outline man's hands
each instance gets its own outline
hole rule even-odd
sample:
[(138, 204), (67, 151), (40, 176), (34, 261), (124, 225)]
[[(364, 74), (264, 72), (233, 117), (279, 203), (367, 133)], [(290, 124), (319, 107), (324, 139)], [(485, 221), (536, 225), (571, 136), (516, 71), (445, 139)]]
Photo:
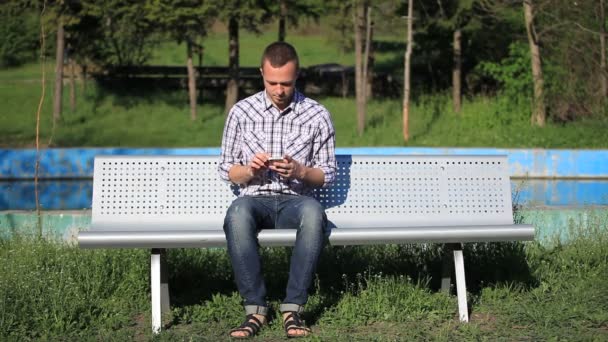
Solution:
[(308, 168), (298, 162), (288, 155), (284, 155), (283, 160), (279, 161), (269, 161), (269, 168), (274, 171), (282, 177), (287, 179), (291, 179), (304, 180), (306, 176), (307, 170)]
[(256, 153), (248, 165), (235, 165), (231, 167), (228, 174), (230, 179), (233, 183), (240, 184), (246, 184), (256, 177), (260, 176), (264, 171), (268, 169), (268, 163), (269, 155), (266, 153)]
[(306, 167), (288, 155), (284, 155), (282, 160), (278, 161), (274, 160), (270, 160), (270, 155), (262, 152), (254, 155), (251, 161), (248, 165), (236, 165), (231, 168), (229, 172), (229, 176), (231, 181), (238, 184), (245, 184), (249, 182), (253, 179), (261, 175), (268, 169), (274, 171), (281, 177), (285, 179), (294, 179), (306, 182), (314, 186), (322, 186), (324, 183), (324, 172), (320, 169)]
[(298, 162), (288, 155), (284, 155), (282, 160), (279, 161), (275, 160), (270, 160), (270, 155), (266, 153), (256, 153), (249, 165), (251, 178), (256, 177), (267, 169), (274, 171), (280, 176), (287, 179), (294, 179), (303, 180), (306, 175), (306, 167)]
[(265, 171), (268, 167), (268, 162), (270, 158), (270, 155), (266, 153), (256, 153), (251, 161), (247, 166), (249, 169), (251, 178), (257, 177), (258, 176)]

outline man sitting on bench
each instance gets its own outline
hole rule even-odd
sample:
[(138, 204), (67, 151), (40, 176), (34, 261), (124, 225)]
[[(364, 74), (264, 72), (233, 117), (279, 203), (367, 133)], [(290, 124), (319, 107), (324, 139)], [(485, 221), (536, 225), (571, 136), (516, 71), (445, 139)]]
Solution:
[(237, 287), (244, 300), (246, 318), (242, 325), (230, 331), (230, 336), (234, 338), (252, 338), (266, 322), (268, 310), (266, 299), (266, 289), (262, 273), (257, 234), (261, 228), (288, 229), (297, 229), (297, 238), (292, 252), (289, 275), (285, 298), (280, 306), (285, 332), (289, 338), (309, 335), (310, 331), (304, 324), (300, 317), (323, 245), (327, 219), (323, 207), (312, 195), (313, 188), (329, 185), (334, 179), (336, 171), (335, 146), (335, 133), (329, 112), (322, 105), (298, 92), (295, 88), (299, 67), (298, 55), (292, 45), (282, 42), (275, 42), (266, 47), (261, 60), (261, 71), (265, 90), (236, 103), (230, 111), (226, 120), (223, 136), (220, 161), (218, 169), (222, 179), (240, 186), (240, 194), (227, 211), (223, 227)]

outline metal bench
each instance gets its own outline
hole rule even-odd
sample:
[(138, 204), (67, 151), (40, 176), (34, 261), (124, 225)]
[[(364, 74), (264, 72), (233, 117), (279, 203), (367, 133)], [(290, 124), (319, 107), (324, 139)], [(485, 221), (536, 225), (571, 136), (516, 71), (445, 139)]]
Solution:
[[(531, 225), (513, 224), (510, 181), (506, 156), (365, 156), (337, 155), (338, 170), (335, 182), (330, 188), (317, 189), (315, 195), (325, 207), (330, 222), (329, 241), (332, 245), (403, 244), (412, 243), (452, 243), (460, 321), (468, 321), (468, 314), (462, 243), (534, 240), (534, 229)], [(79, 233), (78, 241), (81, 248), (148, 248), (152, 249), (151, 262), (152, 327), (154, 333), (160, 331), (162, 313), (169, 310), (169, 296), (164, 255), (165, 248), (202, 247), (225, 247), (225, 236), (222, 228), (225, 211), (238, 193), (238, 188), (222, 182), (216, 172), (218, 156), (99, 156), (95, 158), (91, 229)], [(258, 233), (261, 246), (291, 246), (295, 240), (295, 230), (279, 230), (267, 229)], [(442, 280), (442, 288), (450, 288), (450, 277), (448, 273)]]

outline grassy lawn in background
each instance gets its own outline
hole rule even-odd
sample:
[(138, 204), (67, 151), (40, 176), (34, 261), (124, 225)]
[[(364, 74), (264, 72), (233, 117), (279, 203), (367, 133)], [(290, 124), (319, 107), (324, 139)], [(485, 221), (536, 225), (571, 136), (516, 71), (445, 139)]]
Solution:
[[(305, 341), (376, 341), (419, 340), (454, 341), (485, 340), (608, 340), (608, 237), (606, 216), (572, 225), (568, 241), (476, 244), (468, 244), (464, 247), (472, 315), (469, 325), (458, 322), (456, 297), (438, 292), (442, 246), (433, 245), (325, 247), (305, 316), (315, 334)], [(240, 324), (244, 316), (232, 278), (231, 268), (225, 249), (170, 249), (168, 255), (172, 308), (166, 320), (170, 327), (154, 338), (150, 332), (149, 251), (142, 249), (82, 250), (62, 242), (39, 239), (23, 234), (10, 237), (0, 236), (0, 340), (91, 340), (224, 341), (228, 330)], [(448, 94), (414, 95), (410, 117), (410, 140), (406, 145), (401, 139), (401, 99), (372, 100), (368, 105), (365, 134), (357, 136), (355, 98), (317, 98), (332, 112), (339, 147), (360, 146), (400, 146), (546, 148), (607, 148), (608, 117), (599, 116), (565, 124), (549, 123), (544, 129), (529, 125), (529, 104), (508, 103), (505, 99), (481, 96), (465, 99), (461, 115), (453, 114)], [(187, 93), (140, 90), (128, 94), (101, 88), (89, 81), (86, 91), (77, 86), (78, 106), (75, 112), (69, 110), (68, 89), (64, 89), (64, 116), (54, 128), (52, 124), (53, 61), (46, 63), (47, 87), (41, 122), (41, 145), (56, 147), (219, 147), (225, 116), (222, 99), (203, 98), (197, 121), (190, 121)], [(39, 64), (29, 64), (21, 67), (0, 70), (0, 148), (34, 147), (35, 117), (41, 91)], [(340, 52), (323, 32), (287, 36), (298, 48), (304, 66), (333, 62), (352, 66), (354, 55)], [(275, 309), (284, 293), (290, 249), (269, 248), (262, 250), (270, 301)], [(259, 36), (241, 31), (241, 66), (258, 66), (261, 49), (276, 38), (274, 31)], [(205, 40), (204, 65), (226, 65), (228, 48), (226, 31), (217, 30)], [(182, 65), (186, 47), (165, 41), (148, 64)], [(280, 320), (273, 319), (257, 340), (272, 341), (285, 340)], [(378, 64), (385, 68), (402, 62), (401, 51), (380, 51), (377, 56)]]
[[(354, 53), (343, 53), (338, 48), (326, 41), (327, 37), (319, 36), (295, 36), (287, 40), (298, 48), (301, 65), (306, 66), (333, 62), (351, 66), (354, 62)], [(258, 35), (243, 31), (240, 36), (240, 65), (244, 67), (260, 67), (260, 57), (264, 48), (269, 44), (276, 40), (276, 33), (268, 32)], [(203, 65), (210, 66), (226, 66), (228, 59), (228, 33), (215, 33), (203, 42), (205, 50), (203, 58)], [(179, 45), (174, 42), (168, 41), (161, 44), (160, 48), (156, 50), (148, 64), (153, 65), (185, 65), (186, 51), (186, 44)], [(199, 62), (196, 55), (194, 60), (195, 66)]]
[[(360, 138), (356, 132), (356, 114), (354, 98), (317, 98), (331, 111), (337, 134), (337, 147), (364, 146), (508, 147), (513, 148), (606, 148), (608, 144), (605, 133), (608, 129), (608, 120), (604, 118), (592, 118), (564, 124), (550, 123), (544, 128), (532, 127), (527, 116), (526, 106), (518, 105), (511, 106), (500, 99), (485, 97), (464, 100), (462, 115), (452, 113), (449, 96), (442, 94), (414, 97), (410, 116), (410, 142), (403, 143), (401, 129), (401, 99), (373, 100), (368, 104), (365, 133)], [(64, 94), (64, 118), (53, 128), (51, 117), (53, 82), (48, 80), (41, 121), (42, 146), (65, 147), (93, 147), (116, 146), (143, 147), (216, 147), (220, 145), (224, 119), (223, 101), (205, 98), (198, 108), (199, 118), (193, 123), (190, 119), (186, 92), (168, 92), (152, 91), (135, 94), (119, 94), (96, 87), (93, 82), (89, 82), (85, 95), (78, 85), (77, 111), (70, 112), (67, 88)], [(35, 116), (41, 90), (40, 82), (12, 80), (2, 71), (0, 75), (0, 147), (32, 147), (35, 140)], [(12, 69), (10, 78), (17, 74)], [(23, 67), (28, 71), (32, 66)]]
[[(354, 65), (355, 57), (354, 52), (345, 52), (340, 49), (328, 24), (322, 20), (319, 25), (311, 23), (303, 23), (299, 29), (290, 29), (287, 33), (286, 41), (294, 45), (298, 51), (301, 65), (306, 66), (328, 63), (338, 63), (344, 65)], [(259, 35), (245, 30), (240, 30), (239, 61), (241, 66), (248, 67), (256, 67), (260, 65), (260, 58), (264, 48), (269, 44), (277, 40), (276, 25), (267, 25)], [(398, 63), (398, 67), (403, 68), (404, 36), (381, 33), (376, 33), (374, 40), (377, 46), (375, 53), (375, 63), (381, 67)], [(217, 24), (210, 33), (202, 42), (204, 48), (203, 65), (210, 66), (226, 66), (228, 59), (228, 34), (226, 28)], [(166, 40), (152, 53), (152, 57), (147, 64), (152, 65), (185, 65), (186, 57), (186, 45)], [(199, 62), (196, 54), (194, 60), (195, 65)]]
[[(499, 147), (514, 148), (607, 148), (608, 140), (604, 137), (608, 127), (608, 118), (604, 115), (568, 123), (548, 123), (545, 128), (531, 127), (529, 120), (530, 104), (514, 104), (498, 97), (477, 97), (464, 99), (462, 114), (452, 113), (448, 92), (436, 94), (418, 94), (414, 90), (410, 114), (410, 140), (404, 144), (402, 137), (402, 99), (385, 98), (372, 100), (367, 107), (366, 130), (361, 137), (356, 132), (356, 110), (354, 98), (326, 97), (315, 97), (331, 111), (337, 134), (337, 147), (367, 146)], [(85, 92), (81, 85), (77, 85), (77, 108), (73, 113), (69, 107), (68, 86), (64, 87), (63, 118), (54, 128), (51, 121), (54, 68), (51, 59), (45, 65), (47, 81), (46, 94), (41, 117), (41, 146), (62, 147), (219, 147), (225, 117), (223, 97), (203, 98), (198, 108), (199, 117), (194, 123), (190, 120), (187, 92), (140, 89), (129, 91), (101, 88), (89, 81)], [(36, 112), (41, 92), (41, 65), (29, 64), (21, 67), (0, 70), (0, 147), (8, 148), (33, 147), (35, 142)], [(315, 25), (304, 25), (301, 30), (290, 33), (289, 38), (298, 48), (303, 66), (332, 62), (353, 65), (354, 54), (341, 52), (328, 34), (321, 29), (310, 31)], [(258, 66), (262, 47), (277, 38), (274, 26), (260, 35), (241, 31), (240, 61), (242, 66)], [(217, 27), (204, 42), (206, 48), (203, 65), (226, 65), (228, 45), (226, 31)], [(377, 65), (396, 72), (391, 66), (401, 68), (402, 58), (397, 37), (379, 37), (380, 42), (387, 42), (385, 49), (378, 49), (376, 57)], [(167, 41), (156, 50), (149, 64), (182, 65), (185, 46)]]
[[(315, 333), (308, 341), (385, 341), (408, 340), (466, 341), (471, 340), (607, 340), (608, 336), (608, 235), (606, 229), (606, 217), (595, 217), (580, 225), (573, 224), (569, 240), (542, 244), (536, 242), (467, 244), (465, 250), (472, 315), (470, 324), (458, 323), (456, 297), (438, 292), (441, 262), (441, 246), (433, 245), (326, 247), (322, 255), (313, 290), (305, 316)], [(149, 252), (143, 249), (113, 250), (83, 250), (61, 243), (20, 236), (0, 240), (0, 340), (151, 340), (149, 292)], [(163, 341), (185, 340), (204, 341), (225, 341), (227, 331), (240, 323), (243, 317), (242, 308), (233, 283), (230, 264), (225, 249), (170, 249), (168, 255), (172, 310), (165, 320), (170, 326), (154, 340)], [(277, 307), (283, 294), (288, 268), (289, 248), (264, 248), (262, 252), (271, 306)], [(274, 319), (257, 340), (272, 341), (283, 340), (284, 334), (279, 320)]]

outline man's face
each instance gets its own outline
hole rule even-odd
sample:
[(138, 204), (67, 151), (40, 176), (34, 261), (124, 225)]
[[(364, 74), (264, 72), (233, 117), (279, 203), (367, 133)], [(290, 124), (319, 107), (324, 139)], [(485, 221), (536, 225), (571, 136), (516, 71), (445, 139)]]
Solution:
[(295, 89), (295, 85), (298, 74), (295, 62), (291, 61), (280, 67), (276, 68), (271, 65), (268, 61), (264, 61), (261, 71), (264, 82), (265, 89), (272, 102), (281, 110), (285, 109), (291, 102)]

